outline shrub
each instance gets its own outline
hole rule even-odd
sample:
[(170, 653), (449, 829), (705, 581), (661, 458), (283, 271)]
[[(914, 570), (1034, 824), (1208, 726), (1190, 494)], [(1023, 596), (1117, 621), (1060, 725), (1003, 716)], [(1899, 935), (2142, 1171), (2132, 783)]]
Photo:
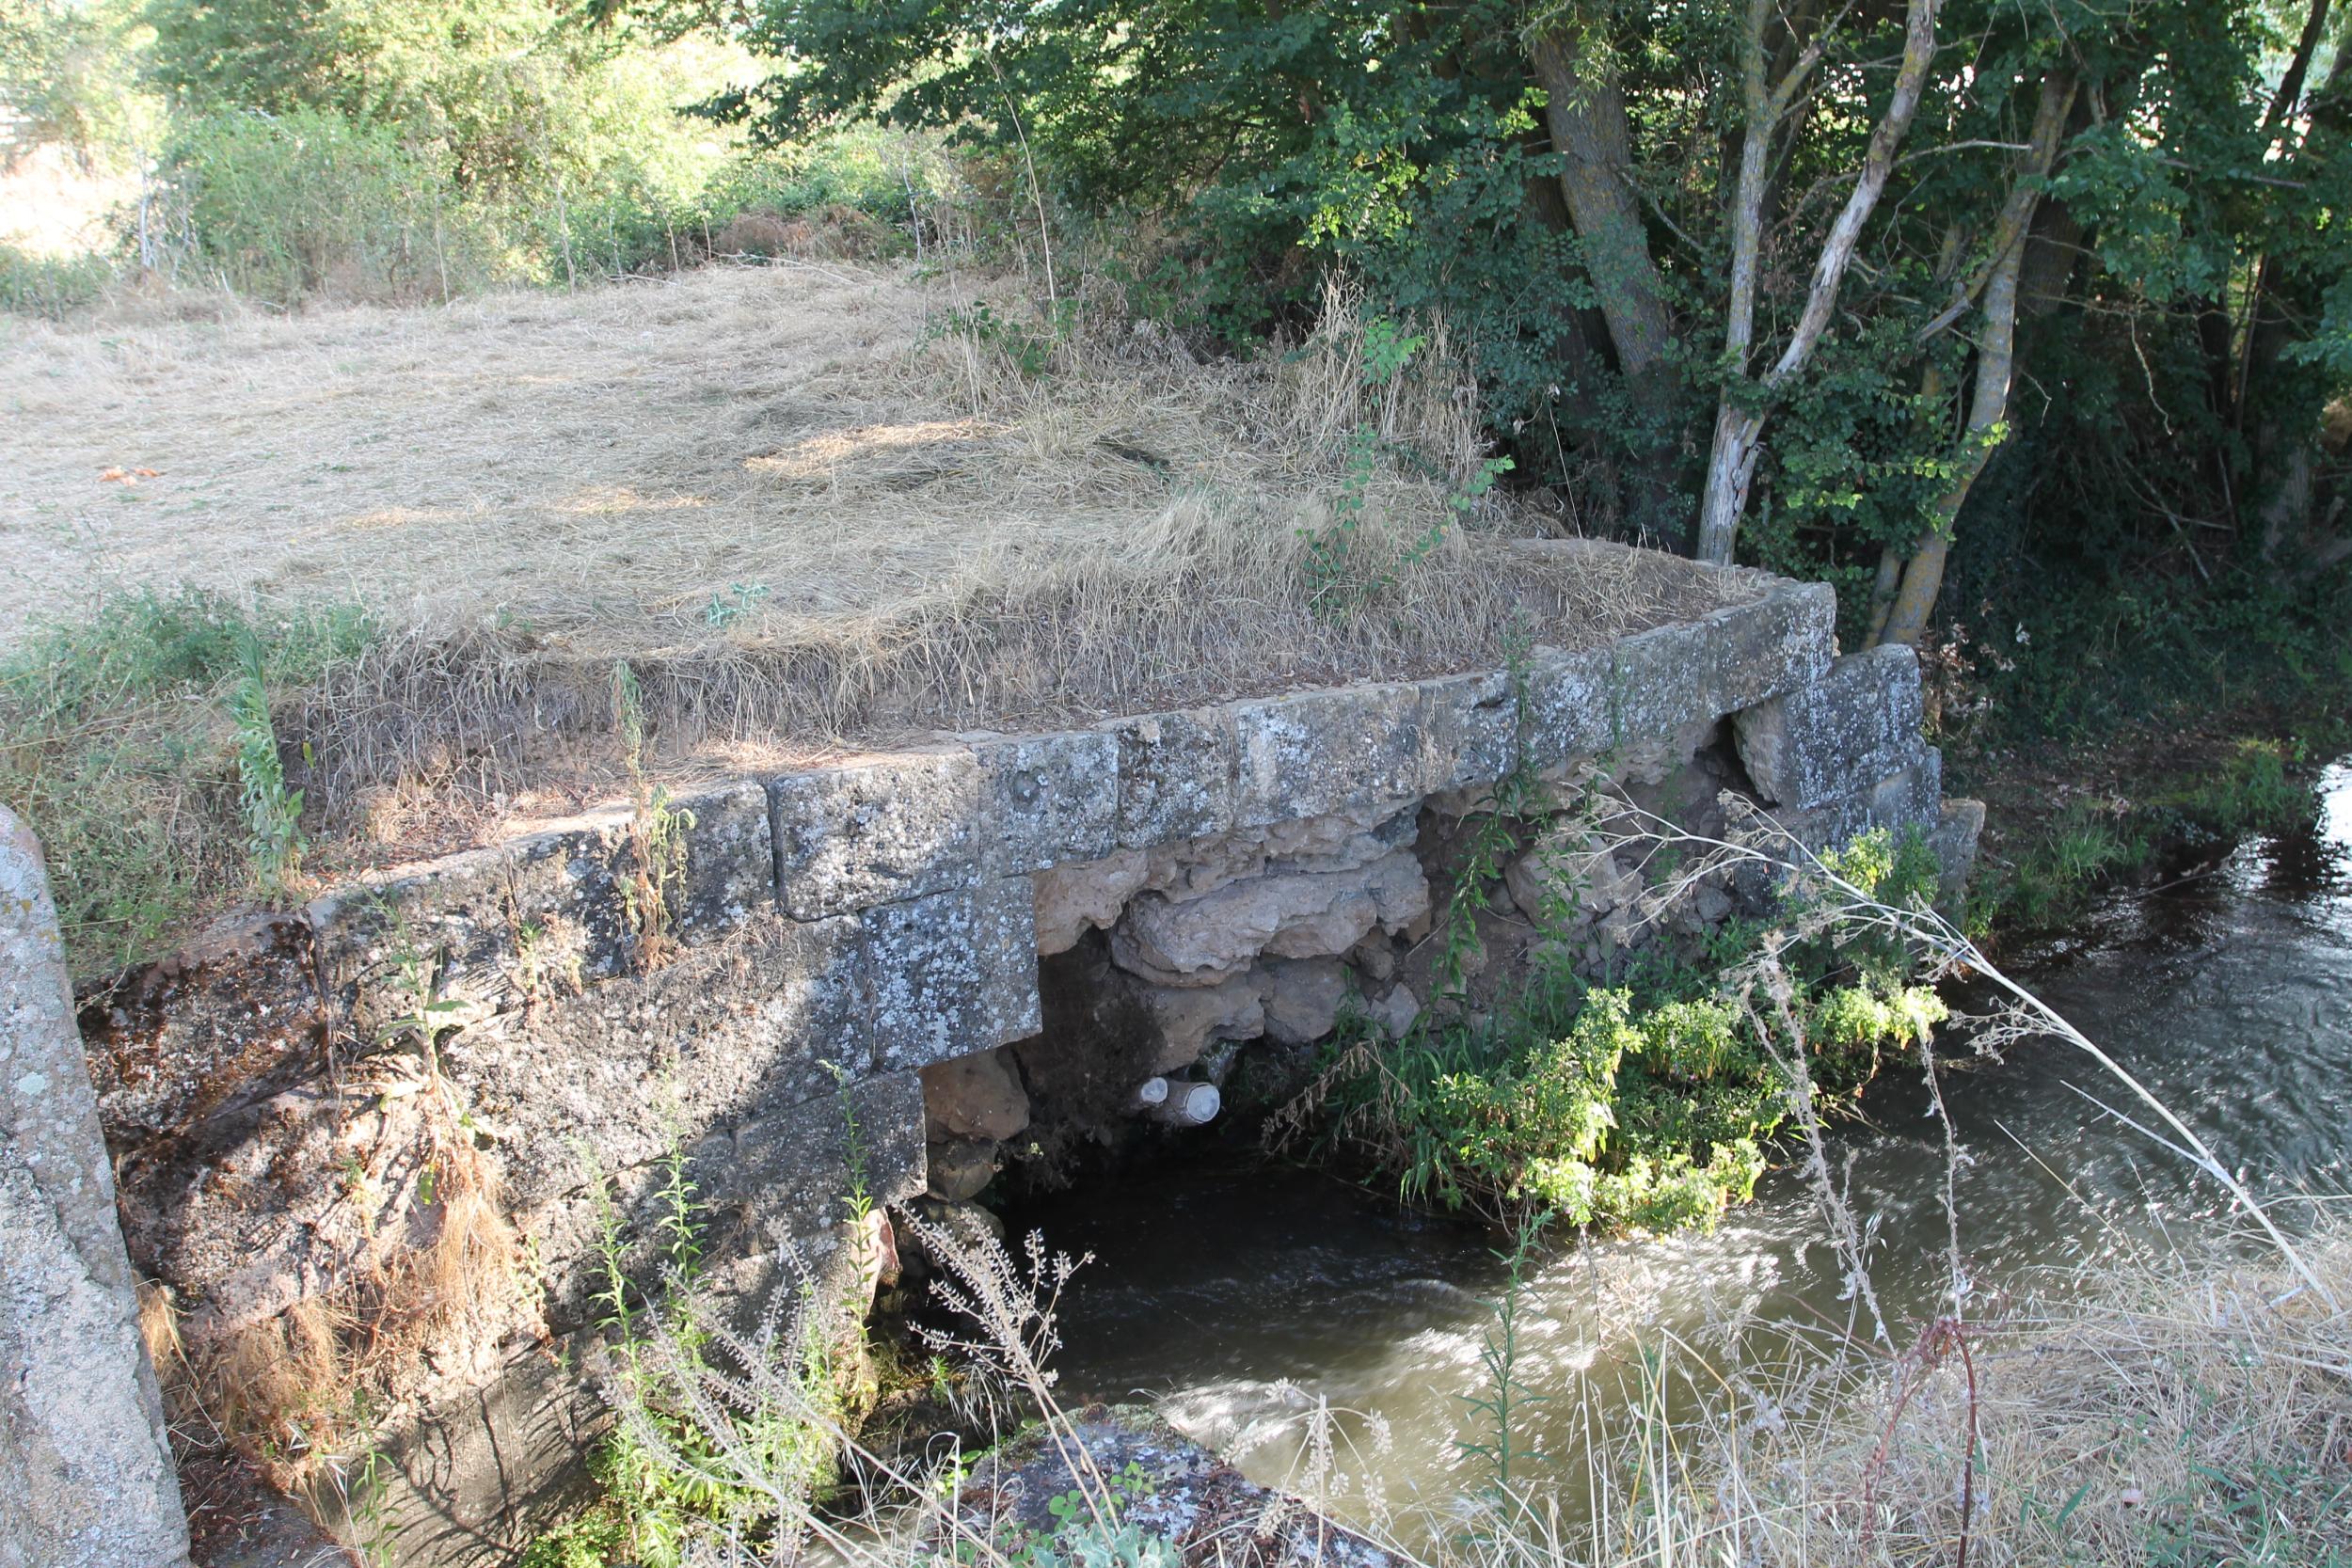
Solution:
[[(1873, 1076), (1883, 1049), (1917, 1047), (1946, 1013), (1933, 990), (1915, 982), (1913, 958), (1894, 942), (1815, 928), (1811, 899), (1796, 889), (1769, 925), (1731, 922), (1693, 955), (1657, 941), (1613, 985), (1594, 986), (1575, 970), (1581, 942), (1551, 940), (1533, 948), (1534, 975), (1507, 1006), (1485, 1022), (1463, 1010), (1435, 1006), (1394, 1044), (1361, 1029), (1337, 1045), (1315, 1093), (1327, 1096), (1333, 1148), (1346, 1150), (1394, 1179), (1406, 1200), (1475, 1210), (1504, 1220), (1549, 1211), (1575, 1224), (1660, 1229), (1711, 1225), (1728, 1204), (1748, 1198), (1765, 1165), (1762, 1147), (1791, 1114), (1791, 1053), (1800, 1056), (1810, 1093), (1848, 1095)], [(1933, 889), (1936, 864), (1917, 833), (1898, 841), (1883, 829), (1823, 859), (1829, 871), (1872, 896), (1908, 907)], [(1788, 1018), (1759, 994), (1757, 959), (1790, 980)], [(1477, 900), (1480, 857), (1474, 856), (1450, 904), (1448, 921)]]
[(92, 255), (58, 257), (34, 255), (13, 245), (0, 245), (0, 310), (58, 321), (101, 303), (114, 280), (114, 268), (104, 258)]
[(165, 154), (165, 174), (190, 248), (182, 265), (234, 293), (284, 305), (316, 293), (403, 302), (444, 298), (495, 271), (494, 254), (473, 214), (450, 198), (447, 168), (408, 144), (393, 127), (354, 120), (329, 109), (294, 109), (279, 115), (239, 109), (204, 116), (182, 124)]

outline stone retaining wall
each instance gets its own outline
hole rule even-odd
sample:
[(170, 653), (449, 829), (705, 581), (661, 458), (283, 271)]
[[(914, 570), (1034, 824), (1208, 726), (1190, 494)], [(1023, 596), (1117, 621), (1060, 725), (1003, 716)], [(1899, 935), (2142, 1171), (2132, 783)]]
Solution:
[[(1416, 827), (1425, 811), (1457, 815), (1517, 767), (1568, 780), (1600, 754), (1658, 756), (1657, 778), (1732, 737), (1757, 788), (1815, 838), (1939, 818), (1937, 756), (1917, 739), (1916, 671), (1900, 650), (1836, 660), (1831, 590), (1758, 578), (1753, 599), (1585, 652), (1534, 646), (1522, 669), (1292, 693), (1037, 736), (978, 736), (698, 792), (673, 803), (683, 849), (650, 921), (643, 819), (613, 810), (490, 848), (342, 888), (297, 912), (257, 916), (84, 1001), (82, 1022), (135, 1261), (173, 1291), (194, 1355), (238, 1343), (294, 1344), (303, 1313), (322, 1306), (373, 1314), (416, 1339), (386, 1426), (404, 1475), (388, 1508), (403, 1560), (490, 1561), (564, 1495), (571, 1456), (600, 1418), (579, 1369), (606, 1244), (649, 1276), (666, 1155), (677, 1149), (711, 1218), (722, 1275), (755, 1292), (785, 1245), (835, 1275), (866, 1266), (840, 1197), (854, 1183), (885, 1204), (986, 1181), (995, 1143), (1027, 1116), (1021, 1093), (1068, 1068), (1029, 1054), (1046, 1023), (1040, 958), (1080, 948), (1115, 967), (1147, 1022), (1137, 1061), (1165, 1071), (1236, 1038), (1312, 1039), (1351, 988), (1402, 1020), (1417, 1003), (1376, 938), (1425, 927), (1431, 900)], [(398, 1300), (457, 1217), (462, 1193), (485, 1194), (507, 1225), (481, 1230), (506, 1270), (464, 1274), (463, 1301)], [(1701, 783), (1748, 785), (1721, 746)]]

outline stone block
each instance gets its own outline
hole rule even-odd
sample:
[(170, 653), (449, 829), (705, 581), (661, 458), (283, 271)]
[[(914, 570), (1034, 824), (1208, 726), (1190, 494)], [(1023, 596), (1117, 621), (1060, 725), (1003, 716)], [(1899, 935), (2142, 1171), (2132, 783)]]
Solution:
[(576, 974), (583, 983), (612, 977), (632, 968), (633, 942), (622, 883), (628, 863), (628, 813), (600, 812), (498, 846), (451, 856), (416, 870), (372, 874), (315, 900), (306, 911), (330, 997), (347, 1011), (348, 1025), (363, 1043), (372, 1044), (399, 1018), (415, 1011), (411, 969), (427, 962), (436, 995), (478, 1014), (494, 1010), (532, 990), (534, 974)]
[(1547, 931), (1563, 920), (1577, 924), (1588, 923), (1629, 903), (1641, 893), (1640, 877), (1627, 870), (1597, 837), (1574, 835), (1556, 830), (1505, 869), (1504, 883), (1513, 904), (1540, 931)]
[(1320, 1039), (1331, 1032), (1349, 991), (1349, 974), (1338, 958), (1266, 960), (1256, 976), (1263, 1002), (1266, 1034), (1279, 1043), (1301, 1046)]
[(1225, 832), (1233, 827), (1237, 739), (1232, 714), (1221, 707), (1140, 716), (1113, 721), (1101, 727), (1115, 737), (1118, 749), (1117, 844), (1125, 848), (1141, 848)]
[[(878, 1206), (911, 1201), (924, 1190), (921, 1090), (912, 1074), (858, 1083), (844, 1096), (837, 1089), (707, 1136), (698, 1145), (692, 1174), (712, 1226), (704, 1288), (716, 1302), (746, 1319), (777, 1289), (797, 1290), (801, 1272), (779, 1261), (787, 1244), (797, 1254), (819, 1302), (844, 1301), (859, 1273), (847, 1199), (860, 1184)], [(609, 1407), (581, 1370), (598, 1353), (595, 1335), (581, 1333), (554, 1356), (537, 1344), (516, 1353), (488, 1385), (422, 1412), (384, 1440), (393, 1474), (384, 1478), (383, 1522), (406, 1563), (440, 1568), (486, 1568), (506, 1563), (594, 1490), (581, 1458), (610, 1426)], [(654, 1172), (614, 1181), (628, 1232), (648, 1232), (660, 1211)], [(655, 1285), (656, 1250), (646, 1246), (629, 1254), (644, 1284)], [(594, 1219), (582, 1201), (575, 1223), (556, 1228), (594, 1235)], [(850, 1117), (857, 1120), (857, 1152), (851, 1153)]]
[(1955, 920), (1964, 911), (1967, 885), (1974, 867), (1986, 817), (1985, 802), (1965, 798), (1942, 800), (1936, 825), (1929, 832), (1929, 842), (1937, 858), (1940, 870), (1937, 908)]
[(398, 1561), (408, 1568), (504, 1568), (544, 1533), (596, 1497), (598, 1488), (580, 1456), (593, 1450), (613, 1422), (611, 1408), (580, 1362), (598, 1347), (583, 1335), (559, 1357), (538, 1344), (517, 1350), (488, 1386), (413, 1417), (380, 1440), (390, 1465), (378, 1468), (373, 1538), (398, 1542)]
[(1141, 894), (1112, 932), (1112, 956), (1120, 968), (1158, 985), (1205, 987), (1224, 984), (1263, 954), (1296, 958), (1334, 956), (1346, 951), (1376, 926), (1395, 931), (1428, 911), (1426, 877), (1410, 849), (1397, 849), (1356, 870), (1265, 876), (1226, 884), (1204, 895), (1175, 901), (1158, 893)]
[(1200, 1061), (1213, 1041), (1257, 1038), (1266, 1028), (1266, 1011), (1258, 976), (1244, 973), (1212, 987), (1145, 986), (1137, 990), (1155, 1039), (1149, 1070), (1155, 1074), (1178, 1071)]
[(977, 1197), (1003, 1167), (997, 1143), (990, 1140), (956, 1137), (934, 1142), (927, 1150), (928, 1196), (948, 1203), (966, 1203)]
[(934, 1143), (950, 1136), (1001, 1141), (1012, 1137), (1029, 1126), (1030, 1105), (1009, 1053), (992, 1049), (929, 1065), (921, 1071), (928, 1137)]
[(1932, 834), (1941, 820), (1941, 754), (1936, 749), (1924, 748), (1915, 762), (1855, 788), (1836, 800), (1796, 812), (1775, 811), (1774, 817), (1802, 843), (1816, 850), (1838, 847), (1873, 829), (1883, 828), (1899, 833), (1913, 828)]
[(743, 783), (690, 794), (672, 802), (673, 808), (691, 814), (694, 825), (684, 832), (685, 857), (676, 909), (671, 911), (677, 939), (690, 944), (713, 938), (738, 927), (755, 913), (776, 908), (776, 877), (771, 822), (766, 788), (756, 784)]
[(981, 870), (987, 877), (1026, 874), (1067, 863), (1095, 861), (1110, 854), (1117, 845), (1120, 741), (1113, 732), (1092, 730), (974, 741), (980, 776), (983, 815)]
[(1614, 646), (1608, 692), (1613, 744), (1619, 745), (1672, 734), (1710, 716), (1721, 627), (1703, 622), (1670, 623), (1619, 641)]
[(1718, 718), (1811, 685), (1828, 673), (1836, 651), (1836, 597), (1829, 584), (1779, 582), (1758, 599), (1714, 611), (1700, 624), (1708, 627), (1712, 649), (1707, 718)]
[(1424, 793), (1419, 687), (1388, 683), (1329, 689), (1234, 705), (1232, 710), (1238, 747), (1234, 825), (1243, 829), (1331, 814), (1362, 818), (1388, 815)]
[(812, 920), (973, 885), (978, 880), (978, 836), (982, 812), (980, 768), (971, 751), (899, 755), (858, 765), (789, 775), (768, 784), (780, 907), (794, 919)]
[(1547, 772), (1608, 751), (1616, 737), (1615, 711), (1613, 700), (1613, 647), (1569, 650), (1539, 645), (1531, 653), (1527, 676), (1526, 755), (1529, 766)]
[(0, 806), (0, 1549), (7, 1568), (168, 1568), (187, 1562), (189, 1542), (178, 1481), (166, 1440), (158, 1387), (138, 1335), (132, 1273), (116, 1216), (114, 1179), (79, 1036), (58, 925), (39, 845), (24, 823)]
[(877, 1071), (905, 1071), (1027, 1037), (1041, 1029), (1033, 891), (1027, 878), (1006, 878), (977, 888), (959, 889), (868, 911), (870, 1015)]
[(1419, 682), (1419, 784), (1422, 794), (1483, 790), (1504, 777), (1517, 764), (1518, 745), (1518, 703), (1507, 672), (1482, 672)]
[(1805, 810), (1846, 798), (1855, 790), (1915, 762), (1923, 752), (1921, 690), (1915, 657), (1907, 646), (1886, 645), (1837, 659), (1819, 681), (1740, 711), (1734, 722), (1738, 748), (1759, 799), (1787, 810)]
[(923, 1094), (917, 1074), (907, 1072), (876, 1077), (737, 1128), (729, 1138), (723, 1171), (713, 1170), (708, 1188), (717, 1203), (738, 1205), (750, 1228), (745, 1239), (770, 1252), (790, 1245), (828, 1291), (840, 1276), (851, 1194), (858, 1189), (877, 1207), (906, 1203), (927, 1188)]

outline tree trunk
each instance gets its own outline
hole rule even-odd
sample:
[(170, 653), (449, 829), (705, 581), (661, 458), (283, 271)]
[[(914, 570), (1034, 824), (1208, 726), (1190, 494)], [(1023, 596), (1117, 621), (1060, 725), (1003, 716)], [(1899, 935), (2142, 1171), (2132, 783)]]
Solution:
[[(2323, 562), (2340, 559), (2339, 543), (2324, 538), (2318, 446), (2323, 411), (2312, 407), (2277, 406), (2280, 400), (2270, 398), (2249, 434), (2253, 470), (2251, 487), (2261, 529), (2262, 558), (2283, 579)], [(2333, 280), (2309, 275), (2287, 277), (2277, 257), (2265, 255), (2259, 268), (2237, 379), (2241, 406), (2255, 400), (2281, 372), (2286, 352), (2297, 339), (2297, 324), (2317, 321), (2324, 313), (2323, 291)], [(2352, 150), (2352, 29), (2346, 30), (2328, 74), (2302, 108), (2310, 119), (2304, 137), (2282, 161), (2291, 172), (2316, 160), (2324, 166)], [(2296, 67), (2307, 66), (2306, 50), (2301, 46), (2266, 119), (2265, 129), (2285, 137), (2296, 106), (2288, 88), (2297, 87)], [(2316, 0), (2301, 44), (2312, 46), (2326, 16), (2325, 0)]]
[(1992, 452), (2004, 437), (2012, 378), (2021, 275), (2042, 188), (2054, 163), (2077, 88), (2073, 80), (2053, 75), (2043, 81), (2029, 145), (1994, 230), (1992, 266), (1985, 277), (1981, 305), (1983, 324), (1979, 339), (1972, 400), (1952, 483), (1938, 500), (1906, 566), (1877, 641), (1916, 646), (1939, 596), (1956, 520)]
[(1538, 40), (1532, 52), (1535, 78), (1547, 94), (1546, 118), (1554, 146), (1565, 160), (1559, 182), (1624, 375), (1634, 384), (1649, 382), (1673, 346), (1675, 334), (1662, 279), (1655, 263), (1631, 182), (1634, 170), (1623, 93), (1613, 75), (1588, 75), (1580, 41), (1563, 33)]
[[(1936, 0), (1907, 0), (1904, 51), (1888, 107), (1871, 135), (1856, 183), (1821, 245), (1800, 321), (1778, 359), (1762, 378), (1756, 406), (1741, 407), (1727, 389), (1721, 403), (1701, 508), (1696, 553), (1700, 560), (1729, 564), (1758, 457), (1770, 399), (1803, 371), (1824, 335), (1858, 241), (1892, 172), (1894, 157), (1918, 105), (1935, 47)], [(1756, 254), (1760, 245), (1765, 174), (1780, 119), (1819, 54), (1819, 39), (1785, 81), (1767, 98), (1763, 81), (1763, 2), (1752, 0), (1742, 69), (1749, 117), (1741, 157), (1739, 211), (1734, 214), (1734, 296), (1726, 334), (1726, 373), (1743, 377), (1752, 342)], [(1749, 269), (1742, 298), (1741, 256), (1744, 249)]]
[(1634, 418), (1634, 429), (1619, 432), (1630, 452), (1634, 488), (1628, 509), (1645, 529), (1679, 546), (1687, 531), (1675, 507), (1683, 400), (1674, 358), (1676, 327), (1632, 183), (1635, 173), (1624, 96), (1613, 76), (1593, 69), (1572, 22), (1532, 43), (1533, 74), (1546, 92), (1546, 125), (1564, 164), (1558, 182)]

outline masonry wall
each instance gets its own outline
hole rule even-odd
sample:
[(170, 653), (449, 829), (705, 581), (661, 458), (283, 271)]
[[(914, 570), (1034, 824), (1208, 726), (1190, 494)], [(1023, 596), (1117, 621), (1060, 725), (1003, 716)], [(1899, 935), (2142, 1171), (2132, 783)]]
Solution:
[[(1817, 840), (1878, 823), (1944, 826), (1937, 755), (1918, 740), (1917, 673), (1901, 649), (1836, 659), (1831, 590), (1756, 578), (1753, 599), (1587, 651), (1535, 646), (1524, 668), (1295, 693), (1025, 736), (982, 736), (702, 791), (675, 803), (683, 851), (660, 923), (645, 919), (644, 821), (619, 811), (341, 890), (298, 911), (256, 916), (83, 1001), (97, 1105), (119, 1173), (130, 1258), (178, 1302), (192, 1359), (299, 1342), (307, 1315), (359, 1312), (410, 1332), (421, 1354), (367, 1369), (395, 1398), (382, 1422), (402, 1474), (382, 1516), (409, 1562), (490, 1561), (562, 1501), (601, 1418), (587, 1347), (607, 1244), (647, 1277), (667, 1157), (679, 1150), (711, 1218), (719, 1283), (755, 1296), (787, 1249), (839, 1278), (871, 1268), (871, 1237), (851, 1233), (841, 1197), (854, 1180), (884, 1203), (985, 1178), (1008, 1120), (1000, 1087), (1045, 1025), (1040, 958), (1085, 949), (1143, 1011), (1152, 1070), (1182, 1067), (1237, 1038), (1311, 1039), (1346, 987), (1402, 1015), (1415, 999), (1365, 942), (1404, 937), (1430, 913), (1423, 815), (1460, 810), (1522, 763), (1565, 782), (1601, 755), (1648, 757), (1661, 779), (1716, 746), (1715, 783), (1754, 791)], [(417, 1257), (485, 1254), (419, 1301)]]

